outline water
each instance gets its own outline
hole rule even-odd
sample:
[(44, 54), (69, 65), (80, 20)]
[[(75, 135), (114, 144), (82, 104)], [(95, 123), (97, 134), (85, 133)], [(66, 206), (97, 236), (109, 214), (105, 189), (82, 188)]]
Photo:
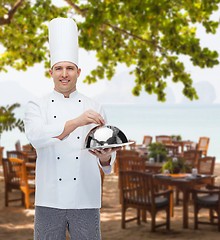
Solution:
[(208, 151), (208, 155), (216, 157), (220, 162), (220, 105), (208, 106), (163, 106), (165, 107), (157, 106), (129, 105), (106, 105), (104, 107), (108, 117), (108, 123), (119, 127), (126, 135), (128, 139), (136, 140), (138, 144), (141, 144), (144, 135), (149, 135), (153, 136), (153, 141), (155, 141), (155, 135), (181, 135), (183, 140), (190, 140), (198, 142), (200, 136), (206, 136), (210, 138), (210, 142)]
[[(137, 144), (141, 144), (144, 135), (149, 135), (153, 136), (153, 141), (155, 141), (155, 135), (181, 135), (183, 140), (190, 140), (198, 142), (200, 136), (206, 136), (210, 138), (210, 142), (208, 152), (208, 156), (215, 156), (220, 163), (220, 105), (204, 106), (166, 106), (155, 106), (133, 105), (103, 105), (108, 118), (108, 123), (116, 126), (122, 130), (126, 135), (128, 139), (135, 140)], [(10, 132), (4, 132), (1, 141), (1, 145), (5, 147), (6, 150), (11, 150), (15, 149), (15, 142), (19, 139), (22, 145), (28, 143), (24, 133), (21, 133), (16, 129)], [(23, 119), (25, 107), (22, 107), (16, 110), (16, 116)]]

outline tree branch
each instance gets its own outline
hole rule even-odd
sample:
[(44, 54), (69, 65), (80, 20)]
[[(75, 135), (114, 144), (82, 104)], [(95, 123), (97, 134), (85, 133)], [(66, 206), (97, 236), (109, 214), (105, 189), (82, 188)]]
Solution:
[[(145, 42), (152, 45), (156, 48), (163, 52), (164, 53), (166, 52), (165, 49), (164, 49), (158, 45), (157, 44), (155, 40), (152, 40), (152, 41), (144, 39), (138, 36), (128, 32), (123, 29), (120, 28), (116, 26), (114, 26), (107, 22), (105, 22), (101, 25), (107, 26), (121, 33), (131, 37), (135, 39), (137, 39), (143, 42)], [(87, 17), (86, 10), (87, 9), (81, 9), (75, 4), (70, 0), (63, 0), (66, 2), (77, 12), (84, 17)], [(101, 31), (103, 31), (102, 29)]]
[(75, 9), (75, 11), (82, 15), (84, 17), (86, 17), (87, 16), (85, 12), (86, 11), (79, 8), (79, 7), (70, 0), (63, 0), (66, 2), (74, 9)]
[(7, 17), (0, 18), (0, 27), (1, 25), (10, 24), (15, 14), (19, 7), (23, 4), (24, 0), (18, 0), (8, 12), (6, 15)]

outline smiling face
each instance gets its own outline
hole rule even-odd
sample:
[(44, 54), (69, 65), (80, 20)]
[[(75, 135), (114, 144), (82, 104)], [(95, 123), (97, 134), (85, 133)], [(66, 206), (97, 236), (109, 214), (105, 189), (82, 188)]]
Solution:
[(53, 79), (54, 83), (54, 88), (57, 92), (62, 93), (65, 97), (69, 97), (70, 93), (74, 92), (76, 89), (77, 78), (78, 78), (81, 72), (81, 71), (80, 67), (79, 70), (74, 63), (63, 61), (65, 62), (60, 62), (55, 64), (50, 71), (50, 73)]

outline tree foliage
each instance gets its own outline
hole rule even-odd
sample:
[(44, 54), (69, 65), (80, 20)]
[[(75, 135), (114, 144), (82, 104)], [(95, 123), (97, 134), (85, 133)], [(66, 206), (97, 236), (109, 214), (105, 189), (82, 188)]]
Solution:
[[(8, 1), (1, 1), (0, 10), (0, 25), (2, 25), (0, 28), (0, 43), (5, 47), (5, 52), (1, 55), (0, 60), (0, 71), (6, 71), (6, 65), (11, 66), (17, 70), (21, 70), (25, 71), (28, 67), (32, 66), (36, 63), (45, 62), (45, 67), (48, 68), (49, 67), (48, 62), (48, 30), (46, 23), (52, 19), (56, 17), (65, 17), (67, 13), (68, 8), (58, 8), (50, 3), (51, 1), (38, 0), (34, 1), (14, 0)], [(11, 10), (12, 10), (19, 4), (14, 15), (10, 14)]]
[[(164, 91), (167, 85), (167, 79), (171, 78), (174, 83), (181, 82), (183, 85), (183, 94), (192, 100), (198, 98), (195, 90), (192, 86), (193, 81), (189, 73), (187, 73), (184, 66), (179, 57), (184, 54), (189, 57), (194, 66), (198, 66), (202, 68), (211, 68), (218, 64), (218, 52), (200, 47), (200, 40), (196, 35), (196, 24), (201, 24), (205, 29), (207, 33), (215, 34), (218, 24), (210, 19), (211, 14), (218, 10), (219, 0), (134, 0), (130, 1), (122, 0), (90, 0), (86, 1), (68, 0), (62, 0), (70, 6), (70, 10), (81, 17), (73, 16), (78, 22), (80, 33), (79, 43), (81, 47), (89, 51), (95, 49), (97, 58), (100, 63), (84, 81), (90, 84), (106, 77), (109, 81), (114, 75), (117, 64), (123, 63), (132, 68), (131, 74), (135, 74), (135, 81), (136, 85), (133, 90), (133, 95), (139, 95), (143, 87), (148, 94), (156, 94), (159, 101), (165, 101), (165, 95)], [(48, 66), (47, 31), (45, 22), (55, 17), (67, 15), (67, 8), (58, 8), (52, 5), (50, 0), (43, 1), (39, 0), (32, 4), (28, 1), (23, 1), (22, 7), (20, 7), (14, 15), (10, 24), (4, 25), (0, 30), (0, 40), (6, 49), (5, 53), (0, 57), (0, 70), (5, 70), (4, 66), (9, 65), (19, 70), (23, 70), (37, 62), (44, 61), (47, 68)], [(11, 3), (11, 7), (16, 1), (6, 1)]]
[(10, 106), (8, 105), (5, 107), (0, 107), (0, 139), (2, 134), (5, 131), (10, 131), (15, 128), (18, 128), (22, 133), (24, 130), (24, 124), (22, 120), (20, 119), (16, 119), (14, 112), (15, 108), (20, 107), (20, 104), (16, 103)]

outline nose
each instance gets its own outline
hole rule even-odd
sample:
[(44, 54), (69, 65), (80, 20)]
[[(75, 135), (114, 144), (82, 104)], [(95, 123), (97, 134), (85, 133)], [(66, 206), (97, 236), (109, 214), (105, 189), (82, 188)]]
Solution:
[(67, 69), (64, 68), (62, 72), (62, 76), (63, 78), (67, 78), (68, 74)]

